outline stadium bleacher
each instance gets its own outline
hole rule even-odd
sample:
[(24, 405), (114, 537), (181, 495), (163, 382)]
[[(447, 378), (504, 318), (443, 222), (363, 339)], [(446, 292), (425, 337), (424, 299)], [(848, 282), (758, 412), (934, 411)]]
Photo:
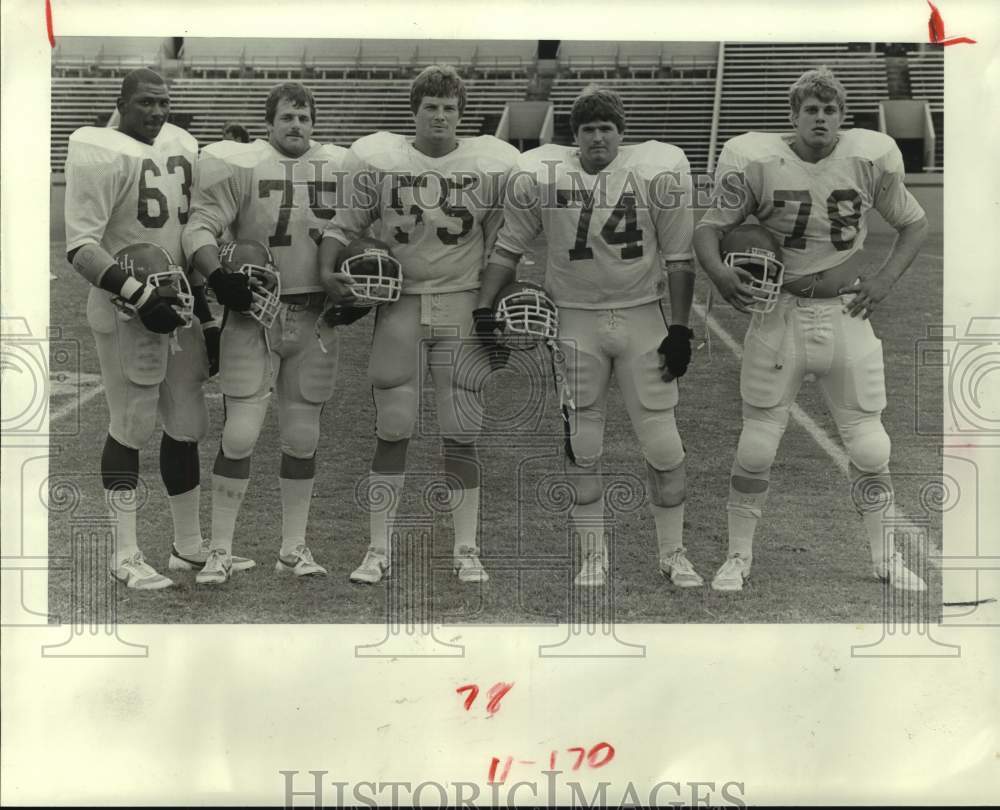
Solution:
[[(570, 142), (566, 121), (572, 100), (593, 80), (620, 92), (630, 120), (625, 143), (657, 138), (683, 147), (694, 170), (703, 172), (709, 164), (718, 53), (718, 43), (596, 42), (559, 42), (555, 76), (539, 82), (536, 41), (186, 38), (171, 83), (173, 113), (190, 117), (190, 129), (202, 145), (218, 139), (225, 122), (242, 123), (254, 137), (264, 137), (263, 102), (269, 88), (278, 80), (301, 79), (312, 88), (319, 107), (316, 140), (346, 145), (362, 135), (382, 128), (412, 134), (413, 124), (408, 105), (408, 83), (418, 69), (432, 62), (456, 64), (467, 77), (470, 98), (460, 131), (463, 136), (478, 134), (498, 120), (508, 100), (549, 98), (555, 107), (557, 141)], [(846, 126), (873, 126), (879, 101), (888, 97), (884, 55), (877, 50), (842, 44), (725, 43), (715, 157), (727, 139), (749, 130), (788, 131), (787, 88), (802, 71), (823, 64), (833, 69), (849, 91)], [(113, 108), (122, 75), (136, 66), (170, 62), (170, 40), (151, 38), (74, 38), (61, 39), (53, 55), (51, 160), (54, 173), (62, 171), (68, 136), (75, 128), (103, 120)], [(943, 52), (925, 49), (908, 57), (913, 98), (928, 100), (937, 133), (937, 170), (943, 166)]]

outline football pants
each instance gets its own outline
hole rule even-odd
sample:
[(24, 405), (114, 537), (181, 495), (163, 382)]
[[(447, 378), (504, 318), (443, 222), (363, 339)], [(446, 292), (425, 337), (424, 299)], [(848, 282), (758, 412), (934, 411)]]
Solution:
[(171, 437), (180, 441), (197, 442), (203, 440), (208, 428), (208, 414), (202, 386), (208, 379), (208, 358), (200, 325), (197, 318), (191, 327), (175, 331), (176, 347), (171, 349), (171, 336), (152, 333), (135, 317), (126, 320), (111, 302), (109, 294), (95, 287), (90, 290), (87, 305), (87, 319), (95, 339), (104, 389), (110, 413), (109, 434), (121, 444), (136, 449), (143, 447), (154, 431), (158, 412), (164, 428)]

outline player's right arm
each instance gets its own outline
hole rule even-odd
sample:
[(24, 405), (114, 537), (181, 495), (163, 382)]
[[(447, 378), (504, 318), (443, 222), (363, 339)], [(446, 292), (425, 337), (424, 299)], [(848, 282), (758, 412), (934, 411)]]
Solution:
[(237, 221), (243, 193), (242, 184), (250, 173), (246, 170), (238, 171), (210, 146), (203, 150), (198, 162), (198, 179), (193, 195), (189, 217), (182, 234), (182, 245), (185, 255), (191, 257), (191, 270), (205, 279), (214, 292), (219, 303), (236, 311), (244, 312), (250, 309), (253, 300), (246, 276), (224, 273), (219, 256), (218, 238)]
[(746, 163), (730, 141), (724, 148), (716, 168), (715, 183), (710, 207), (694, 230), (693, 245), (697, 259), (723, 298), (739, 311), (748, 312), (747, 308), (754, 300), (748, 284), (754, 279), (750, 273), (740, 268), (733, 268), (726, 265), (721, 256), (720, 243), (725, 234), (745, 221), (756, 210), (756, 195), (747, 172)]
[(542, 226), (537, 181), (533, 173), (515, 168), (507, 180), (504, 197), (503, 221), (482, 277), (476, 307), (480, 309), (488, 307), (492, 310), (493, 303), (501, 289), (515, 279), (517, 265), (533, 239), (540, 233)]
[(349, 303), (353, 296), (349, 283), (340, 272), (340, 257), (345, 247), (364, 233), (380, 217), (381, 203), (380, 185), (377, 172), (360, 157), (353, 146), (345, 155), (343, 167), (343, 180), (338, 189), (339, 196), (335, 215), (325, 227), (318, 253), (320, 280), (331, 302), (335, 304)]

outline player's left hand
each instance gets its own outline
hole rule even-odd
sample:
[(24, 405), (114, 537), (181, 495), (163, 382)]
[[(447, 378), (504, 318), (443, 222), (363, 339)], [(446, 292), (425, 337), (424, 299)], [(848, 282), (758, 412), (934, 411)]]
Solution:
[(876, 274), (864, 279), (860, 279), (851, 285), (840, 289), (837, 294), (844, 294), (855, 293), (854, 299), (846, 305), (843, 311), (854, 317), (861, 315), (863, 319), (868, 319), (874, 310), (888, 294), (892, 285), (882, 274)]
[(692, 353), (691, 344), (693, 337), (693, 331), (689, 328), (680, 324), (673, 324), (668, 327), (668, 333), (659, 346), (661, 376), (664, 382), (670, 382), (677, 378), (682, 377), (686, 372), (690, 362)]
[(212, 324), (204, 326), (202, 330), (208, 357), (209, 365), (209, 377), (213, 377), (219, 372), (220, 366), (220, 357), (221, 329), (216, 325)]

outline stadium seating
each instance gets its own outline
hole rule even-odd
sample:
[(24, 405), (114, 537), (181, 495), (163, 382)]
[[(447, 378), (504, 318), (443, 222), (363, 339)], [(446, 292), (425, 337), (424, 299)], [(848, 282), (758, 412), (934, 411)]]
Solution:
[[(409, 106), (409, 80), (395, 79), (350, 80), (335, 79), (309, 81), (317, 102), (317, 125), (313, 135), (319, 141), (347, 146), (360, 136), (382, 129), (411, 134), (414, 126)], [(171, 84), (172, 113), (192, 115), (190, 130), (202, 145), (218, 140), (225, 123), (232, 121), (244, 125), (253, 137), (266, 137), (264, 122), (264, 100), (274, 81), (266, 79), (208, 79), (186, 78), (176, 80)], [(68, 137), (76, 128), (105, 119), (113, 110), (120, 86), (118, 78), (55, 78), (53, 82), (51, 159), (53, 172), (61, 172), (65, 161)], [(479, 135), (485, 117), (499, 117), (507, 101), (524, 99), (526, 79), (468, 79), (468, 99), (459, 134), (464, 136)]]
[(935, 151), (935, 171), (942, 171), (944, 164), (944, 54), (940, 47), (915, 56), (911, 55), (908, 60), (909, 75), (913, 99), (928, 101), (936, 134)]
[[(675, 144), (684, 149), (693, 170), (703, 171), (706, 165), (711, 126), (715, 84), (714, 78), (688, 79), (655, 78), (638, 79), (615, 78), (600, 81), (600, 85), (620, 93), (626, 110), (628, 124), (624, 143), (635, 143), (651, 139), (660, 140)], [(568, 117), (573, 101), (589, 83), (586, 79), (558, 78), (553, 85), (551, 95), (556, 117)]]
[(848, 128), (854, 125), (853, 114), (857, 112), (871, 114), (876, 112), (878, 102), (888, 97), (885, 67), (880, 54), (852, 52), (847, 44), (787, 44), (725, 43), (724, 64), (716, 158), (726, 140), (748, 131), (790, 131), (788, 113), (788, 88), (801, 73), (808, 69), (824, 65), (832, 69), (848, 91), (848, 109), (844, 124)]

